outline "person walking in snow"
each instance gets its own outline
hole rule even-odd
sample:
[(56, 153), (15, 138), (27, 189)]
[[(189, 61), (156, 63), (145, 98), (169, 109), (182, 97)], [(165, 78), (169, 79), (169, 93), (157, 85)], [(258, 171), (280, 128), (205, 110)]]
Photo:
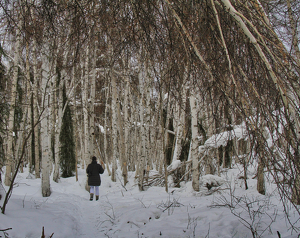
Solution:
[(90, 201), (92, 201), (94, 196), (94, 192), (95, 192), (96, 198), (97, 201), (99, 198), (99, 186), (101, 185), (101, 181), (100, 174), (103, 174), (104, 172), (104, 165), (103, 161), (101, 161), (101, 165), (97, 163), (97, 159), (94, 155), (92, 158), (92, 161), (88, 166), (86, 170), (86, 171), (88, 178), (88, 184), (90, 187)]

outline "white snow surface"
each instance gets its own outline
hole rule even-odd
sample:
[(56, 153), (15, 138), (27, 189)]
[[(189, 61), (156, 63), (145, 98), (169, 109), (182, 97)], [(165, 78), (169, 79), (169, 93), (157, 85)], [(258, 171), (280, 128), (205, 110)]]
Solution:
[[(235, 137), (239, 139), (243, 139), (247, 138), (248, 134), (248, 132), (245, 125), (243, 123), (242, 125), (236, 126), (234, 126), (233, 130), (221, 132), (221, 133), (213, 135), (209, 139), (205, 141), (204, 147), (208, 147), (217, 148), (221, 146), (226, 146), (228, 141), (231, 139), (235, 138)], [(199, 150), (201, 150), (202, 149), (200, 145)]]
[[(13, 238), (36, 238), (41, 237), (43, 226), (45, 231), (45, 237), (62, 238), (91, 238), (95, 237), (130, 238), (135, 237), (139, 238), (146, 237), (150, 238), (163, 237), (168, 238), (195, 237), (212, 238), (253, 237), (249, 228), (249, 223), (257, 233), (257, 237), (268, 238), (278, 237), (277, 231), (279, 231), (282, 237), (298, 237), (300, 231), (296, 232), (290, 229), (290, 225), (285, 217), (280, 197), (276, 191), (276, 187), (271, 183), (267, 185), (268, 189), (266, 197), (256, 192), (256, 180), (248, 178), (249, 190), (244, 190), (244, 181), (237, 178), (242, 175), (241, 168), (235, 167), (232, 169), (223, 171), (221, 177), (206, 175), (201, 177), (202, 186), (199, 192), (193, 191), (191, 182), (182, 182), (180, 188), (169, 188), (168, 194), (163, 187), (151, 187), (144, 191), (140, 192), (134, 179), (134, 173), (129, 173), (129, 182), (125, 189), (122, 185), (120, 171), (118, 171), (118, 182), (112, 182), (106, 171), (102, 176), (102, 184), (100, 188), (100, 200), (89, 201), (89, 193), (85, 190), (86, 176), (85, 171), (79, 168), (79, 179), (77, 183), (75, 177), (61, 178), (59, 183), (51, 182), (52, 193), (50, 197), (41, 197), (41, 179), (36, 179), (29, 175), (27, 170), (23, 173), (18, 174), (12, 196), (7, 205), (5, 214), (0, 213), (0, 230), (11, 229), (6, 231), (7, 236)], [(299, 228), (299, 215), (292, 206), (288, 206), (290, 219)], [(212, 187), (209, 191), (205, 184), (213, 184), (218, 187)], [(233, 195), (238, 199), (233, 201), (229, 191), (229, 185)], [(250, 204), (250, 213), (246, 208), (246, 203)], [(229, 209), (229, 200), (234, 208)], [(250, 177), (256, 173), (248, 171)], [(0, 231), (0, 236), (5, 237), (4, 233)], [(4, 186), (6, 192), (8, 187)], [(2, 182), (4, 177), (2, 172)]]

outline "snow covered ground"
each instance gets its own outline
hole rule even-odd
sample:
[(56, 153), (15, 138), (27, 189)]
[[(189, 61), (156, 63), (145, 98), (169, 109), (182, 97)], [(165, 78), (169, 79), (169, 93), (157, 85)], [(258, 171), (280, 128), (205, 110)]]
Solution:
[[(146, 237), (153, 238), (160, 237), (177, 238), (181, 237), (240, 238), (253, 237), (250, 228), (257, 232), (256, 237), (273, 238), (278, 237), (277, 231), (279, 231), (282, 237), (298, 237), (299, 232), (294, 232), (290, 229), (290, 225), (284, 215), (282, 204), (274, 186), (268, 185), (268, 196), (259, 195), (256, 191), (256, 179), (248, 179), (249, 190), (245, 191), (242, 180), (238, 180), (240, 169), (236, 168), (222, 174), (222, 178), (207, 175), (201, 178), (203, 185), (200, 192), (193, 192), (191, 182), (181, 184), (181, 188), (170, 188), (168, 194), (163, 187), (152, 187), (143, 192), (139, 192), (134, 180), (134, 174), (129, 174), (129, 183), (124, 189), (120, 182), (111, 182), (106, 170), (102, 177), (102, 184), (100, 188), (100, 201), (89, 201), (89, 193), (84, 189), (85, 185), (86, 175), (84, 170), (79, 169), (79, 181), (75, 182), (75, 177), (61, 179), (59, 183), (51, 182), (52, 195), (47, 198), (41, 196), (41, 179), (27, 179), (28, 171), (18, 174), (15, 187), (6, 209), (6, 215), (0, 214), (0, 230), (13, 228), (5, 232), (7, 236), (13, 238), (40, 238), (44, 227), (46, 237), (61, 238), (81, 238), (104, 237), (121, 238)], [(289, 216), (295, 226), (300, 227), (297, 212), (290, 205)], [(208, 190), (204, 185), (213, 182), (223, 185)], [(5, 237), (4, 232), (0, 232), (0, 236)]]

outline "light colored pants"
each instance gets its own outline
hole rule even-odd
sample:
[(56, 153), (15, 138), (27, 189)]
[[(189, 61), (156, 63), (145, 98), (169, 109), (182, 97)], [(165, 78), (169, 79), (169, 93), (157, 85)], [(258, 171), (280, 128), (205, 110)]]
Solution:
[(90, 186), (90, 193), (93, 193), (93, 195), (95, 190), (95, 195), (98, 196), (99, 196), (99, 186)]

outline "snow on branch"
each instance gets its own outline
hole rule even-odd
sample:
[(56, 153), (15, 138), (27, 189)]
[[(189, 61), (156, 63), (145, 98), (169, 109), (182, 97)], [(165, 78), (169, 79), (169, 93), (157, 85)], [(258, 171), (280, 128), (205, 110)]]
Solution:
[(200, 153), (210, 148), (217, 148), (221, 146), (226, 146), (228, 141), (233, 140), (231, 139), (237, 138), (237, 140), (243, 139), (247, 138), (248, 134), (248, 132), (245, 125), (238, 125), (240, 126), (235, 126), (235, 128), (233, 130), (227, 131), (222, 132), (218, 134), (215, 134), (208, 139), (202, 146), (199, 146), (199, 153)]

